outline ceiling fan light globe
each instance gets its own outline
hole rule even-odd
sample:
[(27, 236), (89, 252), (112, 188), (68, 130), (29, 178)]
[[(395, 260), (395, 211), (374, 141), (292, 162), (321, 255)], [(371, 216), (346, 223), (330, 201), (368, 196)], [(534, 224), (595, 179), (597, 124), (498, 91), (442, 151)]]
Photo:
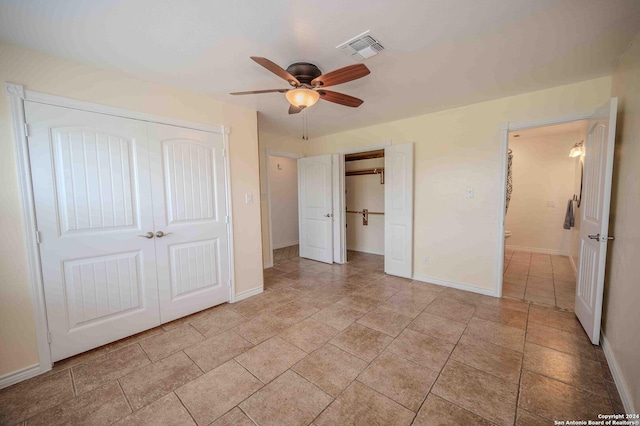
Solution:
[(307, 108), (314, 105), (318, 100), (320, 96), (317, 92), (309, 89), (303, 88), (297, 88), (299, 89), (290, 90), (286, 93), (286, 97), (290, 104), (296, 107), (303, 108)]

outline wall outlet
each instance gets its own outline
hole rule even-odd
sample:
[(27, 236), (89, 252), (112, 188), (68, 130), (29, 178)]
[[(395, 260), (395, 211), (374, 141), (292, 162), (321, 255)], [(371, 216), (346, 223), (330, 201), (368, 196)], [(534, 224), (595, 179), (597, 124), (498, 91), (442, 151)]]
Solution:
[(423, 264), (429, 264), (430, 260), (428, 256), (425, 256), (423, 260)]
[(473, 198), (474, 198), (474, 188), (470, 187), (466, 189), (466, 198), (470, 199)]

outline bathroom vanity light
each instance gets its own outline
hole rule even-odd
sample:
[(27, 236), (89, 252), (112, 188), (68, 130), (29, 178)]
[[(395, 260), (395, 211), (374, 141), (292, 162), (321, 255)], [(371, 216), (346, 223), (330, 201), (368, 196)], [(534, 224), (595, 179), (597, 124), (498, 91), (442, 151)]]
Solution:
[(584, 154), (584, 146), (583, 141), (578, 142), (580, 143), (576, 143), (570, 151), (570, 157), (576, 157), (580, 156)]

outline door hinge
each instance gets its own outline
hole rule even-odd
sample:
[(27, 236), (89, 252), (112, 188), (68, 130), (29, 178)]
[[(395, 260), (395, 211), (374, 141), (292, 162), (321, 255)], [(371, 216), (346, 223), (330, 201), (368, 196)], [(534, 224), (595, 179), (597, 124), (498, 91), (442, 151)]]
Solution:
[(49, 331), (47, 331), (47, 340), (49, 344), (52, 342), (51, 332)]
[(226, 148), (223, 148), (222, 150), (223, 158), (226, 157)]
[(38, 229), (35, 233), (35, 237), (36, 241), (37, 244), (41, 244), (42, 240), (41, 233)]
[(225, 217), (225, 223), (228, 224), (229, 224), (229, 217), (227, 214)]
[(29, 126), (25, 121), (24, 126), (24, 132), (26, 137), (29, 137), (30, 136), (29, 131)]

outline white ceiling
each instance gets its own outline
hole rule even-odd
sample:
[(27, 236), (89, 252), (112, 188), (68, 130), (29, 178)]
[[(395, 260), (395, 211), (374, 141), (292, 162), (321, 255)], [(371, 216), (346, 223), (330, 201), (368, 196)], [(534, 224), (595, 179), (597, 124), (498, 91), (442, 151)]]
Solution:
[(571, 134), (575, 134), (577, 139), (586, 133), (587, 125), (588, 124), (586, 120), (580, 120), (571, 122), (548, 126), (531, 128), (517, 131), (513, 131), (509, 133), (509, 140), (512, 141), (528, 139), (533, 139), (552, 136)]
[(364, 62), (372, 70), (369, 76), (331, 89), (364, 99), (362, 107), (354, 109), (323, 101), (307, 111), (310, 138), (358, 127), (611, 74), (625, 49), (640, 29), (640, 1), (636, 0), (289, 0), (246, 0), (242, 1), (176, 0), (0, 0), (0, 39), (107, 69), (116, 69), (147, 80), (209, 94), (221, 100), (246, 106), (261, 112), (261, 130), (300, 137), (302, 126), (302, 115), (288, 116), (284, 94), (277, 93), (239, 97), (227, 95), (232, 91), (285, 88), (288, 84), (250, 60), (249, 56), (265, 56), (285, 68), (292, 62), (305, 61), (315, 63), (324, 73), (354, 63), (334, 47), (368, 29), (387, 48), (383, 53)]

